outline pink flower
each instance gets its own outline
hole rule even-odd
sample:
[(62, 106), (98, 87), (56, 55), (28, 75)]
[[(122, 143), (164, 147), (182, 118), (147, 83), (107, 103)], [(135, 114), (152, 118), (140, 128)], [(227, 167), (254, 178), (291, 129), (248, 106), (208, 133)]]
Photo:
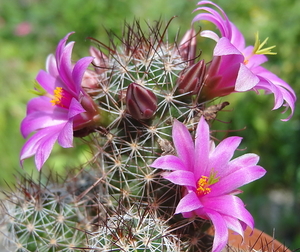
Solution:
[(31, 23), (29, 22), (24, 21), (24, 22), (19, 23), (15, 28), (14, 30), (14, 34), (17, 36), (21, 37), (25, 36), (29, 34), (33, 31), (33, 27)]
[[(251, 46), (245, 47), (245, 40), (242, 34), (232, 22), (231, 23), (224, 11), (217, 5), (210, 1), (201, 1), (197, 4), (201, 6), (194, 11), (202, 11), (192, 20), (195, 22), (201, 20), (209, 21), (216, 25), (221, 34), (221, 38), (214, 32), (209, 30), (201, 31), (200, 36), (214, 39), (217, 43), (213, 53), (213, 59), (208, 69), (206, 81), (203, 87), (203, 92), (207, 99), (211, 99), (215, 97), (224, 96), (234, 92), (242, 92), (250, 90), (258, 91), (259, 89), (264, 90), (266, 94), (273, 93), (275, 101), (273, 109), (277, 109), (282, 106), (291, 107), (291, 113), (289, 117), (283, 121), (289, 120), (293, 114), (295, 105), (296, 97), (295, 93), (291, 87), (285, 82), (274, 74), (262, 67), (261, 65), (268, 60), (265, 54), (276, 54), (270, 51), (276, 46), (263, 48), (267, 40), (260, 42), (257, 34), (255, 45)], [(203, 5), (210, 5), (217, 8), (216, 10)]]
[(73, 132), (88, 127), (96, 122), (99, 118), (99, 113), (97, 108), (91, 98), (85, 94), (81, 86), (83, 76), (88, 66), (92, 61), (94, 57), (86, 57), (81, 59), (73, 66), (71, 60), (71, 53), (75, 42), (66, 43), (67, 39), (73, 33), (69, 33), (58, 44), (55, 55), (49, 55), (47, 59), (46, 66), (47, 71), (40, 70), (36, 78), (37, 83), (36, 88), (36, 92), (39, 96), (28, 102), (27, 109), (27, 114), (21, 124), (21, 132), (24, 138), (28, 137), (30, 133), (35, 132), (29, 139), (22, 148), (20, 156), (21, 164), (23, 164), (23, 160), (34, 155), (37, 169), (40, 170), (43, 165), (48, 158), (56, 141), (64, 148), (72, 147), (73, 139)]
[(174, 122), (172, 136), (177, 155), (168, 155), (160, 157), (153, 162), (152, 167), (172, 171), (164, 174), (164, 178), (172, 182), (185, 188), (185, 192), (176, 209), (175, 214), (182, 213), (184, 217), (188, 218), (196, 215), (204, 219), (210, 219), (214, 225), (215, 231), (215, 235), (212, 252), (216, 252), (221, 251), (226, 245), (228, 238), (228, 228), (243, 236), (243, 232), (248, 225), (253, 230), (254, 222), (253, 217), (245, 208), (244, 203), (234, 194), (241, 193), (238, 188), (262, 177), (266, 172), (263, 168), (257, 165), (259, 158), (256, 154), (245, 154), (230, 161), (236, 149), (241, 141), (241, 137), (229, 137), (220, 142), (216, 147), (210, 138), (209, 126), (202, 116), (196, 129), (195, 144), (188, 130), (183, 124), (176, 120)]

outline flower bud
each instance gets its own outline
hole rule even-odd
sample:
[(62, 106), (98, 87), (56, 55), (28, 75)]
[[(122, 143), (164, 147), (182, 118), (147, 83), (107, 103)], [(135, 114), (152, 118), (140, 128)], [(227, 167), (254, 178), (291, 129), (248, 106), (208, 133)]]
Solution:
[(86, 70), (84, 74), (82, 79), (81, 86), (90, 96), (96, 96), (101, 90), (99, 77), (97, 73), (91, 70)]
[(94, 57), (93, 63), (94, 69), (95, 67), (95, 71), (97, 74), (101, 74), (104, 72), (108, 69), (108, 58), (103, 52), (96, 48), (92, 46), (89, 49), (90, 55)]
[(189, 29), (185, 34), (179, 44), (179, 52), (182, 58), (187, 61), (189, 66), (193, 65), (194, 63), (196, 48), (196, 33), (194, 29)]
[(178, 87), (177, 89), (179, 93), (189, 93), (193, 95), (198, 93), (203, 82), (206, 70), (206, 66), (204, 60), (202, 60), (187, 68), (181, 72), (179, 77), (177, 81)]
[(92, 132), (101, 125), (101, 118), (100, 111), (97, 105), (90, 96), (89, 96), (85, 93), (84, 92), (80, 100), (81, 107), (82, 106), (85, 110), (85, 112), (81, 113), (78, 115), (74, 117), (73, 126), (74, 136), (77, 137), (82, 137), (87, 135)]
[(138, 120), (150, 119), (153, 115), (155, 112), (157, 108), (157, 99), (155, 95), (152, 91), (148, 90), (142, 86), (136, 83), (132, 83), (128, 86), (126, 96), (127, 112), (134, 118)]

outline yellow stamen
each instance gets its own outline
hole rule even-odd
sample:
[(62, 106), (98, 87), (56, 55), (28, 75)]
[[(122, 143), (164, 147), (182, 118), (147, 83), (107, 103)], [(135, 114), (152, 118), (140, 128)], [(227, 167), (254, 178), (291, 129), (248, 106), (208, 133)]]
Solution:
[(214, 184), (219, 181), (219, 176), (217, 179), (216, 174), (217, 173), (213, 171), (213, 168), (212, 170), (209, 177), (202, 175), (198, 181), (197, 184), (197, 189), (196, 189), (198, 196), (202, 196), (210, 193), (212, 188), (208, 187)]
[(209, 186), (208, 179), (208, 177), (206, 176), (200, 176), (202, 177), (198, 180), (197, 187), (197, 193), (200, 197), (200, 195), (204, 195), (210, 193), (211, 189), (211, 188), (207, 187)]
[(257, 31), (256, 36), (256, 38), (253, 50), (253, 54), (257, 54), (274, 55), (278, 53), (270, 51), (277, 46), (273, 45), (275, 46), (266, 47), (268, 48), (263, 48), (263, 47), (267, 42), (268, 38), (267, 38), (261, 43), (260, 44), (259, 35)]
[(54, 107), (54, 105), (62, 105), (61, 102), (61, 101), (63, 97), (63, 88), (61, 87), (56, 87), (54, 91), (54, 96), (52, 100), (50, 101)]

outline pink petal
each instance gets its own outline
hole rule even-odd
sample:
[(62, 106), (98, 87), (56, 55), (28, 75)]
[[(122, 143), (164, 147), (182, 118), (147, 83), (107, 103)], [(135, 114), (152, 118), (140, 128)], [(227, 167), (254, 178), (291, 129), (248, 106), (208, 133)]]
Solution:
[(84, 57), (77, 61), (73, 69), (72, 73), (72, 77), (75, 85), (76, 93), (78, 95), (81, 89), (81, 84), (83, 76), (87, 68), (93, 60), (93, 57)]
[(203, 206), (195, 192), (191, 191), (193, 192), (190, 192), (182, 198), (177, 206), (176, 211), (175, 209), (175, 214), (181, 213), (185, 213), (193, 211), (199, 208), (203, 207)]
[(52, 132), (52, 134), (48, 134), (46, 135), (39, 141), (37, 151), (36, 149), (35, 158), (35, 163), (38, 170), (42, 169), (41, 168), (49, 157), (55, 143), (57, 139), (58, 132)]
[(192, 171), (193, 170), (194, 156), (194, 143), (190, 134), (188, 130), (184, 124), (176, 120), (174, 120), (172, 135), (174, 144), (178, 157), (182, 160), (186, 167), (188, 169)]
[(75, 33), (73, 32), (68, 33), (62, 40), (61, 39), (57, 47), (55, 57), (58, 61), (60, 59), (62, 54), (65, 47), (66, 42), (71, 34)]
[(48, 97), (40, 96), (42, 97), (37, 97), (32, 99), (27, 105), (27, 116), (23, 120), (21, 124), (21, 133), (25, 139), (30, 133), (39, 129), (60, 124), (67, 120), (67, 110), (53, 106), (52, 106)]
[(73, 120), (69, 120), (64, 126), (59, 133), (57, 141), (58, 141), (59, 145), (60, 145), (64, 148), (68, 148), (73, 147)]
[(212, 252), (218, 252), (220, 251), (226, 246), (228, 238), (228, 229), (225, 221), (222, 215), (212, 210), (207, 210), (207, 214), (208, 216), (211, 220), (213, 224), (215, 232), (214, 235), (214, 239), (213, 243)]
[(209, 127), (203, 116), (202, 116), (199, 121), (196, 132), (195, 146), (195, 150), (194, 155), (195, 155), (194, 168), (195, 178), (199, 179), (202, 175), (206, 176), (209, 176), (210, 171), (208, 170), (212, 167), (208, 167), (209, 161), (210, 139), (209, 141), (210, 137)]
[(243, 59), (242, 53), (230, 42), (228, 38), (224, 37), (222, 37), (218, 42), (215, 47), (214, 50), (213, 55), (216, 56), (232, 55), (236, 54), (237, 55), (241, 55)]
[(193, 172), (188, 171), (176, 170), (178, 171), (174, 171), (168, 174), (163, 176), (166, 179), (177, 185), (187, 186), (195, 188), (196, 186), (196, 180)]
[(39, 131), (29, 138), (29, 139), (25, 144), (22, 149), (20, 155), (21, 165), (23, 162), (23, 160), (34, 155), (36, 155), (35, 159), (36, 165), (38, 170), (40, 170), (42, 166), (48, 158), (55, 142), (58, 136), (58, 133), (64, 125), (62, 124), (63, 125), (59, 125), (46, 128)]
[(265, 175), (266, 171), (266, 170), (259, 166), (244, 167), (242, 166), (241, 165), (240, 169), (232, 173), (229, 173), (226, 177), (222, 177), (219, 181), (211, 186), (211, 192), (209, 195), (210, 197), (223, 194), (227, 194), (242, 186), (258, 179)]
[(257, 164), (259, 160), (259, 156), (255, 154), (251, 153), (247, 153), (234, 159), (229, 162), (228, 166), (224, 172), (222, 176), (226, 176), (228, 174), (232, 173), (237, 170), (238, 170), (242, 167), (253, 166)]
[(163, 156), (156, 159), (150, 166), (156, 168), (168, 170), (183, 170), (188, 171), (190, 167), (186, 167), (186, 166), (181, 159), (180, 160), (177, 156), (169, 155), (165, 155), (167, 156)]
[(233, 195), (222, 195), (224, 196), (214, 197), (203, 197), (202, 202), (204, 206), (205, 210), (211, 209), (209, 210), (214, 211), (215, 211), (222, 215), (226, 215), (240, 220), (253, 229), (254, 223), (253, 217), (252, 216), (246, 209), (241, 199)]
[(233, 156), (235, 151), (239, 145), (242, 139), (241, 137), (228, 137), (219, 143), (215, 149), (210, 154), (210, 166), (215, 168), (214, 169), (219, 173), (216, 175), (221, 176), (223, 172), (223, 168), (226, 167), (227, 164)]
[(58, 69), (59, 75), (62, 80), (66, 85), (68, 87), (68, 91), (74, 95), (75, 97), (79, 95), (78, 94), (72, 78), (72, 69), (71, 56), (73, 47), (75, 42), (71, 42), (67, 44), (64, 49), (60, 59), (57, 59), (58, 63)]
[(77, 99), (73, 98), (72, 99), (69, 107), (68, 114), (68, 119), (74, 118), (77, 115), (81, 113), (87, 112), (86, 111), (82, 106)]
[(52, 54), (51, 54), (47, 57), (46, 62), (46, 71), (52, 76), (56, 78), (60, 75), (59, 74), (57, 68), (57, 63), (54, 55)]
[(235, 86), (235, 91), (241, 92), (250, 90), (252, 88), (256, 86), (259, 82), (259, 78), (254, 74), (252, 72), (248, 67), (243, 64), (240, 64), (240, 68), (238, 74)]
[[(53, 94), (54, 89), (59, 85), (57, 85), (58, 79), (50, 75), (50, 74), (43, 70), (40, 70), (36, 78), (36, 81), (45, 89), (47, 93), (52, 94)], [(61, 87), (63, 87), (62, 85)]]
[(222, 216), (224, 220), (226, 223), (227, 228), (228, 228), (235, 232), (241, 236), (244, 237), (244, 231), (243, 226), (239, 220), (235, 218), (228, 216), (224, 216), (226, 215)]

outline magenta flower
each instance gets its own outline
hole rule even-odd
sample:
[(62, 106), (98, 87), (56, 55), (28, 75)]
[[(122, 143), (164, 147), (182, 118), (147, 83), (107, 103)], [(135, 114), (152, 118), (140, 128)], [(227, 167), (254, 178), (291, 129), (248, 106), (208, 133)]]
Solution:
[(67, 39), (73, 33), (69, 33), (59, 42), (55, 55), (49, 55), (47, 59), (46, 66), (47, 71), (40, 70), (36, 78), (37, 83), (35, 92), (40, 96), (32, 99), (27, 106), (27, 114), (21, 124), (21, 133), (25, 139), (30, 133), (35, 132), (29, 139), (22, 148), (20, 156), (21, 164), (23, 164), (23, 160), (34, 155), (37, 169), (40, 170), (43, 165), (48, 158), (56, 140), (62, 147), (67, 148), (72, 147), (73, 137), (73, 132), (88, 127), (99, 119), (99, 113), (96, 106), (90, 97), (86, 95), (81, 86), (83, 76), (88, 66), (92, 61), (94, 57), (86, 57), (81, 59), (73, 66), (71, 60), (71, 53), (75, 42), (66, 43)]
[(234, 194), (241, 193), (238, 188), (262, 177), (266, 172), (263, 168), (257, 165), (259, 158), (256, 154), (245, 154), (230, 161), (236, 149), (241, 141), (241, 137), (229, 137), (220, 142), (217, 147), (210, 140), (209, 126), (202, 116), (196, 129), (195, 144), (188, 130), (183, 124), (176, 120), (174, 122), (172, 136), (177, 155), (168, 155), (160, 157), (153, 162), (152, 167), (171, 171), (164, 174), (164, 178), (175, 184), (185, 187), (185, 192), (176, 209), (175, 214), (182, 213), (184, 217), (188, 218), (196, 215), (204, 219), (210, 219), (214, 225), (215, 231), (214, 241), (212, 251), (215, 252), (221, 251), (226, 245), (228, 238), (228, 228), (243, 236), (243, 232), (248, 225), (253, 230), (254, 222), (253, 217), (245, 208), (244, 203)]
[[(209, 99), (216, 97), (227, 95), (233, 92), (241, 92), (251, 90), (258, 92), (258, 90), (264, 90), (266, 94), (273, 93), (275, 102), (273, 109), (277, 109), (284, 105), (286, 109), (291, 108), (291, 113), (289, 117), (283, 121), (289, 120), (293, 114), (296, 98), (295, 92), (288, 84), (274, 74), (262, 67), (261, 65), (268, 60), (265, 54), (276, 54), (270, 51), (276, 46), (263, 48), (267, 40), (260, 42), (257, 34), (255, 45), (251, 46), (245, 47), (245, 40), (242, 34), (232, 22), (231, 23), (224, 11), (217, 5), (210, 1), (201, 1), (197, 4), (201, 6), (194, 11), (202, 11), (193, 19), (193, 23), (200, 20), (204, 20), (209, 21), (216, 25), (221, 34), (221, 38), (214, 32), (209, 30), (201, 31), (200, 36), (214, 39), (217, 43), (213, 53), (213, 60), (207, 72), (207, 79), (203, 88), (204, 95)], [(203, 5), (210, 5), (217, 8), (216, 10)]]

